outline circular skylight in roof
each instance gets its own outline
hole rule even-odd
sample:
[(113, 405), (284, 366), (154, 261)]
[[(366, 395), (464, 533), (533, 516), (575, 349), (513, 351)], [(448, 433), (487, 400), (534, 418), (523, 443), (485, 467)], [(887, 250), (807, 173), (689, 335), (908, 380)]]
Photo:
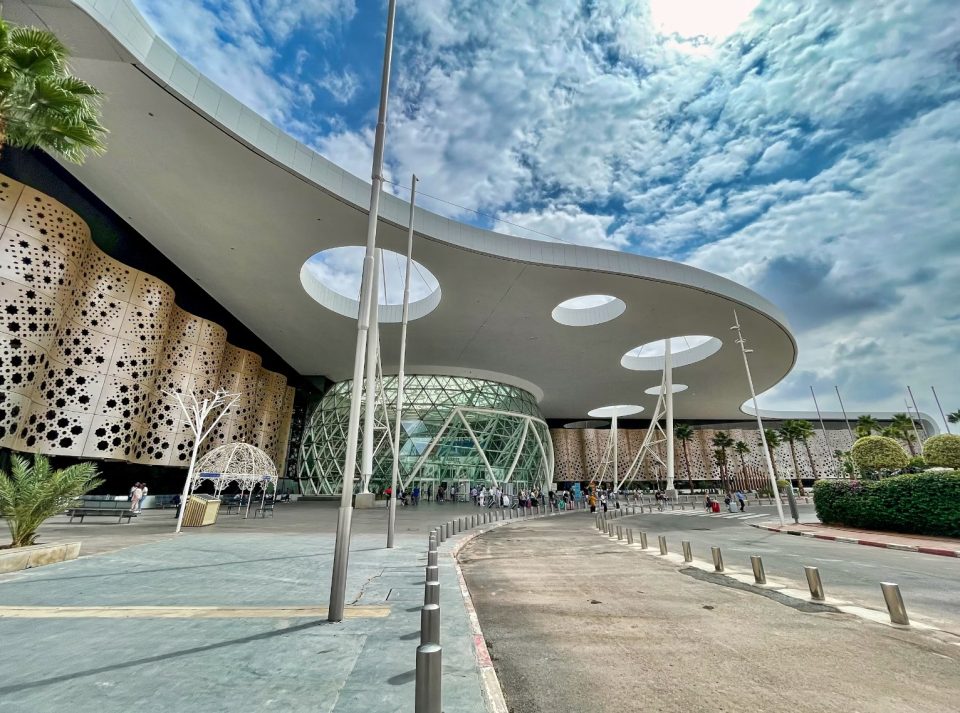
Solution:
[[(365, 250), (364, 246), (344, 246), (321, 251), (306, 261), (300, 271), (301, 283), (307, 293), (320, 304), (341, 315), (356, 319), (359, 311), (359, 296)], [(406, 256), (380, 248), (381, 268), (378, 284), (378, 318), (380, 322), (395, 323), (402, 320), (402, 304), (406, 262)], [(438, 279), (425, 267), (413, 259), (411, 269), (409, 319), (413, 320), (426, 316), (438, 306), (441, 296)]]
[(611, 418), (615, 416), (620, 417), (638, 414), (644, 410), (643, 406), (635, 405), (612, 405), (597, 408), (590, 410), (587, 415), (592, 418)]
[(557, 322), (566, 326), (573, 326), (578, 327), (599, 325), (617, 318), (626, 310), (626, 305), (622, 300), (610, 295), (601, 295), (595, 294), (575, 297), (560, 303), (552, 310), (552, 318)]
[[(717, 352), (722, 346), (721, 341), (715, 337), (703, 335), (688, 335), (670, 338), (672, 367), (676, 368), (692, 364), (707, 358)], [(621, 359), (621, 365), (628, 369), (642, 371), (662, 371), (664, 367), (664, 360), (666, 340), (658, 340), (641, 345), (625, 353)]]
[[(644, 393), (650, 395), (660, 395), (662, 388), (659, 384), (658, 386), (651, 387), (645, 390)], [(672, 385), (672, 393), (678, 393), (687, 390), (688, 386), (684, 384), (678, 384), (676, 383)]]

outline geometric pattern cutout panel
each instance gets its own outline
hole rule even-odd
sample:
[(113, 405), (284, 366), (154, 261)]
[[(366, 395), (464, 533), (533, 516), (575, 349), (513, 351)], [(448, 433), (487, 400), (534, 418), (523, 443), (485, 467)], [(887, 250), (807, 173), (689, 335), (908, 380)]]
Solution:
[(20, 451), (187, 467), (193, 443), (176, 403), (163, 392), (225, 388), (242, 396), (204, 444), (204, 451), (238, 440), (261, 447), (281, 469), (286, 456), (295, 391), (282, 375), (262, 369), (260, 356), (229, 344), (223, 327), (185, 312), (174, 303), (174, 292), (165, 282), (114, 260), (92, 242), (87, 224), (65, 205), (0, 173), (0, 446)]
[[(685, 488), (688, 479), (687, 460), (689, 456), (689, 474), (693, 481), (720, 481), (720, 470), (715, 458), (711, 440), (718, 431), (726, 432), (733, 440), (745, 442), (750, 450), (742, 456), (728, 448), (728, 473), (731, 478), (740, 478), (746, 488), (756, 481), (763, 488), (767, 482), (766, 466), (757, 428), (731, 426), (722, 428), (694, 428), (693, 438), (684, 445), (676, 440), (675, 479), (677, 488)], [(550, 431), (556, 455), (554, 481), (589, 481), (597, 476), (608, 448), (610, 430), (554, 428)], [(835, 456), (835, 451), (849, 451), (852, 441), (845, 427), (826, 429), (826, 434), (817, 427), (807, 442), (794, 442), (797, 467), (803, 479), (839, 476), (840, 463)], [(623, 480), (640, 449), (646, 433), (646, 429), (618, 429), (618, 478)], [(772, 461), (779, 478), (793, 478), (794, 462), (789, 443), (783, 442), (774, 451)], [(665, 468), (654, 458), (647, 457), (633, 481), (652, 485), (665, 480)], [(666, 461), (665, 443), (655, 446), (661, 461)], [(603, 481), (612, 481), (612, 464), (608, 463)], [(775, 428), (779, 425), (771, 423), (766, 427)]]

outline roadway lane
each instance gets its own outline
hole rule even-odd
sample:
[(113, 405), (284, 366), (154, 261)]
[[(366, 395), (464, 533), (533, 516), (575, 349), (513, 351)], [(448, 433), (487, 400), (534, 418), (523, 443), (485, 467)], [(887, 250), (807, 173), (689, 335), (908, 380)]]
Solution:
[[(806, 589), (802, 566), (818, 566), (828, 596), (836, 596), (860, 605), (883, 610), (884, 606), (879, 584), (882, 580), (899, 583), (910, 616), (960, 635), (960, 559), (857, 545), (775, 533), (748, 526), (748, 522), (776, 521), (776, 507), (748, 508), (747, 516), (763, 513), (766, 517), (743, 519), (724, 517), (725, 513), (709, 515), (700, 511), (671, 511), (623, 517), (617, 523), (647, 531), (654, 547), (656, 535), (666, 535), (670, 551), (679, 552), (681, 540), (690, 540), (695, 559), (710, 560), (710, 546), (721, 546), (725, 564), (749, 571), (749, 555), (762, 555), (767, 576), (793, 581), (799, 589)], [(804, 513), (812, 513), (812, 506), (800, 507), (801, 521), (805, 521)]]

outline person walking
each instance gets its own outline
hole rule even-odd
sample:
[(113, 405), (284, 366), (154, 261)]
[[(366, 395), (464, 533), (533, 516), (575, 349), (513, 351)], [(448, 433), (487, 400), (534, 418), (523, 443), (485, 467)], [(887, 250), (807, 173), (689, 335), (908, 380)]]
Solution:
[(596, 495), (591, 492), (588, 497), (587, 500), (591, 513), (596, 513), (597, 499)]
[(415, 507), (418, 505), (421, 493), (419, 485), (416, 485), (412, 491), (412, 503)]
[(746, 504), (746, 500), (744, 495), (742, 491), (738, 490), (735, 495), (739, 506), (739, 511), (742, 512), (745, 510)]
[(600, 502), (603, 512), (606, 513), (608, 512), (607, 497), (605, 492), (601, 492), (600, 498)]
[(426, 494), (426, 498), (429, 503), (432, 500), (433, 492), (433, 487), (431, 483), (427, 488)]
[(149, 491), (148, 487), (145, 483), (141, 483), (141, 495), (136, 512), (139, 513), (138, 514), (142, 512), (142, 509)]
[(140, 501), (143, 495), (142, 484), (138, 482), (136, 482), (131, 490), (130, 499), (130, 511), (135, 514), (139, 513)]

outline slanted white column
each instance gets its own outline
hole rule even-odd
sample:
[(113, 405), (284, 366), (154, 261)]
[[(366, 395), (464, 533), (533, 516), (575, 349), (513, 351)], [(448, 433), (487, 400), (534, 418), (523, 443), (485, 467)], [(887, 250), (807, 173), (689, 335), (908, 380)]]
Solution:
[(367, 345), (365, 384), (365, 397), (361, 462), (362, 493), (369, 493), (369, 485), (372, 477), (374, 442), (374, 422), (376, 410), (376, 372), (379, 341), (378, 324), (378, 296), (382, 251), (378, 249), (375, 254), (373, 274), (371, 311)]
[(618, 440), (617, 436), (618, 422), (618, 417), (615, 412), (611, 420), (611, 432), (613, 456), (613, 492), (616, 494), (619, 490), (618, 465)]
[(665, 343), (664, 366), (664, 383), (666, 406), (666, 436), (667, 454), (666, 467), (667, 471), (666, 478), (666, 491), (672, 498), (674, 491), (674, 478), (675, 472), (674, 467), (675, 457), (673, 403), (672, 358), (671, 338), (666, 338)]

